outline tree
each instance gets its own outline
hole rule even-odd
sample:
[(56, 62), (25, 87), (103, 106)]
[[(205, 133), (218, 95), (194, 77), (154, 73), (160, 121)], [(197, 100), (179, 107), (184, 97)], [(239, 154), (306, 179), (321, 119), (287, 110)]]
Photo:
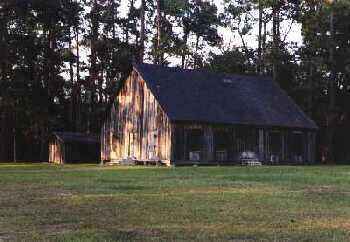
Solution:
[[(222, 40), (217, 31), (218, 26), (222, 24), (218, 15), (217, 7), (213, 4), (209, 2), (205, 1), (189, 1), (179, 6), (181, 23), (182, 28), (183, 36), (180, 42), (181, 48), (181, 64), (183, 68), (187, 66), (195, 68), (201, 67), (203, 64), (203, 55), (201, 52), (207, 45), (212, 47), (220, 44)], [(188, 45), (191, 40), (192, 41), (193, 49)]]
[[(66, 9), (67, 1), (52, 1), (33, 0), (29, 1), (1, 1), (1, 21), (4, 25), (1, 45), (7, 43), (5, 47), (8, 54), (6, 60), (1, 58), (2, 67), (0, 80), (5, 89), (1, 96), (3, 103), (13, 103), (9, 107), (16, 116), (14, 124), (18, 151), (16, 156), (20, 159), (36, 154), (41, 154), (35, 158), (44, 160), (47, 155), (47, 140), (52, 128), (58, 128), (65, 114), (64, 109), (58, 107), (66, 105), (65, 81), (62, 76), (64, 59), (63, 54), (67, 40), (66, 35), (69, 31), (65, 23), (68, 18)], [(19, 145), (29, 139), (33, 146), (25, 146)], [(13, 93), (10, 96), (4, 93)], [(24, 147), (33, 147), (28, 150)]]
[[(348, 81), (349, 73), (346, 69), (348, 58), (350, 52), (348, 40), (350, 37), (346, 29), (349, 28), (349, 18), (350, 4), (346, 1), (340, 1), (333, 5), (326, 4), (325, 2), (316, 2), (306, 1), (302, 6), (302, 12), (301, 21), (303, 28), (303, 35), (305, 43), (305, 47), (310, 51), (309, 55), (318, 60), (316, 64), (312, 75), (318, 77), (314, 79), (313, 85), (314, 97), (318, 101), (314, 108), (314, 117), (320, 125), (320, 143), (323, 151), (321, 155), (324, 161), (334, 162), (336, 155), (334, 151), (335, 144), (340, 142), (336, 140), (335, 134), (337, 127), (340, 121), (349, 111), (345, 104), (349, 97)], [(332, 11), (334, 14), (332, 18)]]
[[(233, 49), (223, 50), (222, 54), (217, 54), (211, 53), (208, 62), (205, 67), (211, 71), (220, 73), (237, 74), (254, 74), (256, 71), (256, 63), (253, 62), (254, 59), (249, 57), (246, 52), (242, 52), (238, 47)], [(254, 55), (254, 51), (250, 49), (250, 55)]]

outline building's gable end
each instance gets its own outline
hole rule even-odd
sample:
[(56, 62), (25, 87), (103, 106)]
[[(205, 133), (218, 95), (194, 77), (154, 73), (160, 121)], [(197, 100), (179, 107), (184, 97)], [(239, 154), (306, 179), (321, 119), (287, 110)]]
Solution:
[(102, 138), (105, 141), (102, 150), (108, 154), (102, 157), (107, 157), (112, 160), (132, 159), (141, 160), (148, 160), (152, 159), (169, 160), (170, 154), (170, 145), (169, 141), (171, 132), (169, 119), (148, 87), (146, 83), (136, 70), (133, 70), (129, 76), (124, 82), (116, 94), (114, 103), (110, 113), (110, 123), (106, 122), (102, 130), (104, 134)]
[(137, 68), (137, 66), (134, 66), (133, 71), (135, 71), (140, 77), (148, 91), (150, 92), (156, 103), (161, 109), (161, 110), (169, 121), (174, 121), (170, 119), (172, 118), (171, 117), (168, 112), (168, 111), (160, 101), (160, 99), (159, 101), (155, 92), (156, 91), (152, 89), (150, 84), (148, 83), (146, 78), (143, 77), (142, 72), (140, 72)]

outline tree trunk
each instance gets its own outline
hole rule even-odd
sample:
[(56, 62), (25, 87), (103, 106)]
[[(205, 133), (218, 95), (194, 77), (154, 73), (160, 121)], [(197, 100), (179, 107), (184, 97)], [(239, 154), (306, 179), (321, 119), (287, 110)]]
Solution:
[(155, 50), (156, 54), (155, 62), (156, 64), (160, 64), (160, 60), (161, 44), (161, 13), (160, 0), (157, 0), (156, 4), (158, 5), (156, 6), (157, 16), (156, 22), (157, 28), (157, 35), (156, 46)]
[(273, 31), (273, 52), (273, 77), (274, 81), (278, 81), (279, 76), (278, 78), (279, 67), (278, 69), (279, 63), (279, 59), (280, 37), (280, 7), (279, 3), (275, 3), (273, 7), (273, 27), (272, 25)]
[(53, 53), (54, 53), (57, 45), (55, 37), (55, 32), (50, 28), (46, 30), (47, 36), (47, 41), (45, 67), (45, 72), (44, 76), (46, 76), (46, 93), (45, 114), (42, 121), (41, 128), (41, 136), (40, 142), (41, 140), (40, 153), (40, 161), (46, 161), (47, 151), (47, 140), (50, 130), (51, 132), (50, 121), (51, 114), (50, 109), (51, 104), (52, 106), (53, 94), (51, 88), (52, 82), (54, 81), (55, 71), (54, 61), (55, 57)]
[(183, 41), (182, 51), (181, 60), (181, 67), (184, 68), (185, 68), (186, 60), (186, 50), (187, 44), (189, 33), (189, 32), (185, 30), (184, 32)]
[(116, 37), (116, 30), (115, 25), (116, 19), (116, 15), (115, 15), (117, 11), (116, 6), (115, 0), (111, 0), (111, 7), (112, 15), (111, 13), (112, 17), (112, 37), (114, 41)]
[(76, 122), (75, 126), (77, 131), (81, 131), (80, 121), (81, 115), (81, 111), (80, 86), (81, 85), (80, 80), (80, 59), (79, 40), (79, 30), (78, 26), (75, 27), (75, 31), (76, 51), (76, 83), (73, 87), (74, 95), (76, 100), (76, 104), (75, 110), (76, 114)]
[(140, 38), (140, 51), (139, 62), (142, 63), (143, 63), (144, 58), (145, 44), (145, 38), (146, 40), (145, 31), (145, 10), (146, 4), (145, 0), (141, 0), (141, 21)]
[(258, 61), (257, 70), (258, 74), (261, 74), (262, 60), (262, 33), (263, 13), (263, 9), (261, 1), (263, 0), (259, 0), (258, 2), (259, 6), (258, 5), (259, 11), (259, 26), (258, 43)]
[(199, 35), (196, 35), (195, 49), (194, 60), (194, 66), (192, 67), (197, 68), (199, 68), (198, 58), (199, 54), (198, 56), (199, 43), (200, 37)]
[[(7, 25), (7, 19), (5, 19), (5, 16), (1, 16), (0, 14), (0, 40), (2, 44), (1, 46), (0, 44), (0, 50), (2, 54), (2, 60), (8, 60), (8, 56), (9, 56), (7, 45), (8, 45), (7, 36), (8, 38), (8, 31), (6, 27)], [(0, 80), (8, 80), (9, 72), (9, 64), (6, 63), (6, 61), (1, 61), (0, 70)]]
[(97, 60), (96, 49), (96, 45), (98, 38), (98, 31), (99, 25), (98, 27), (97, 12), (97, 1), (95, 0), (93, 1), (93, 5), (91, 11), (91, 42), (90, 46), (91, 54), (91, 60), (90, 77), (92, 82), (94, 82), (97, 78)]
[(314, 68), (312, 60), (310, 60), (310, 73), (308, 83), (308, 95), (307, 99), (308, 113), (309, 117), (312, 117), (313, 111), (312, 113), (313, 105), (313, 84)]
[(71, 91), (70, 104), (70, 123), (71, 129), (72, 131), (76, 131), (76, 130), (75, 123), (76, 125), (75, 116), (75, 103), (74, 99), (75, 99), (74, 80), (73, 58), (72, 53), (72, 43), (71, 32), (69, 32), (69, 66), (70, 84)]
[[(90, 133), (92, 129), (91, 127), (92, 121), (92, 112), (94, 104), (94, 99), (97, 89), (95, 88), (97, 82), (99, 92), (100, 92), (101, 83), (98, 77), (99, 75), (97, 65), (97, 57), (96, 46), (98, 39), (98, 35), (99, 25), (97, 13), (98, 9), (97, 0), (93, 0), (93, 5), (91, 11), (91, 58), (90, 75), (90, 79), (88, 85), (89, 91), (90, 89), (90, 94), (88, 108), (88, 116), (87, 120), (88, 126), (88, 132)], [(100, 96), (100, 93), (97, 94)]]
[(330, 32), (331, 34), (330, 39), (331, 37), (330, 46), (330, 55), (329, 59), (330, 65), (331, 72), (330, 70), (329, 92), (329, 99), (328, 122), (327, 132), (328, 144), (328, 151), (329, 157), (327, 158), (328, 162), (329, 162), (333, 163), (335, 157), (333, 143), (334, 136), (334, 132), (335, 126), (334, 128), (335, 118), (335, 90), (336, 74), (335, 51), (336, 46), (335, 31), (335, 25), (334, 21), (335, 15), (334, 5), (336, 2), (336, 0), (333, 3), (332, 9), (330, 17)]
[(330, 100), (329, 107), (330, 111), (333, 111), (335, 106), (335, 91), (336, 73), (335, 54), (335, 48), (336, 44), (335, 35), (334, 16), (335, 15), (334, 10), (332, 10), (330, 20), (331, 43), (330, 46), (330, 58), (331, 70), (331, 74), (329, 86), (330, 91), (329, 89)]
[[(126, 26), (125, 31), (125, 35), (126, 39), (125, 41), (128, 45), (129, 43), (129, 30), (128, 26)], [(129, 14), (132, 10), (133, 12), (134, 6), (134, 0), (132, 0), (130, 1)], [(129, 21), (128, 19), (128, 23), (129, 25)]]

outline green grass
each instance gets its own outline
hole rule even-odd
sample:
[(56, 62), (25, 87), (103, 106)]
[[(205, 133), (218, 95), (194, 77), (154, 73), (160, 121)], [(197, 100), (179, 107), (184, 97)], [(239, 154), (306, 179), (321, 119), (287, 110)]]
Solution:
[(122, 167), (103, 167), (92, 165), (75, 165), (57, 166), (45, 164), (0, 164), (0, 240), (91, 241), (241, 241), (350, 241), (350, 167), (345, 166), (285, 167), (194, 167), (170, 168)]

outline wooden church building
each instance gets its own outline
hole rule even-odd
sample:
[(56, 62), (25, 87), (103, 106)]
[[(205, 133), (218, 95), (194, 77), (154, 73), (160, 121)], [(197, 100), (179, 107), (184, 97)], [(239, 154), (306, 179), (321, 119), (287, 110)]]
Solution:
[(126, 160), (145, 161), (160, 161), (168, 165), (189, 164), (234, 164), (238, 162), (242, 154), (249, 153), (255, 154), (263, 164), (270, 164), (313, 163), (315, 159), (315, 138), (317, 127), (284, 91), (272, 80), (265, 77), (219, 74), (204, 71), (165, 67), (148, 64), (134, 64), (133, 69), (129, 76), (120, 86), (109, 109), (101, 131), (101, 160), (106, 161), (121, 161)]

